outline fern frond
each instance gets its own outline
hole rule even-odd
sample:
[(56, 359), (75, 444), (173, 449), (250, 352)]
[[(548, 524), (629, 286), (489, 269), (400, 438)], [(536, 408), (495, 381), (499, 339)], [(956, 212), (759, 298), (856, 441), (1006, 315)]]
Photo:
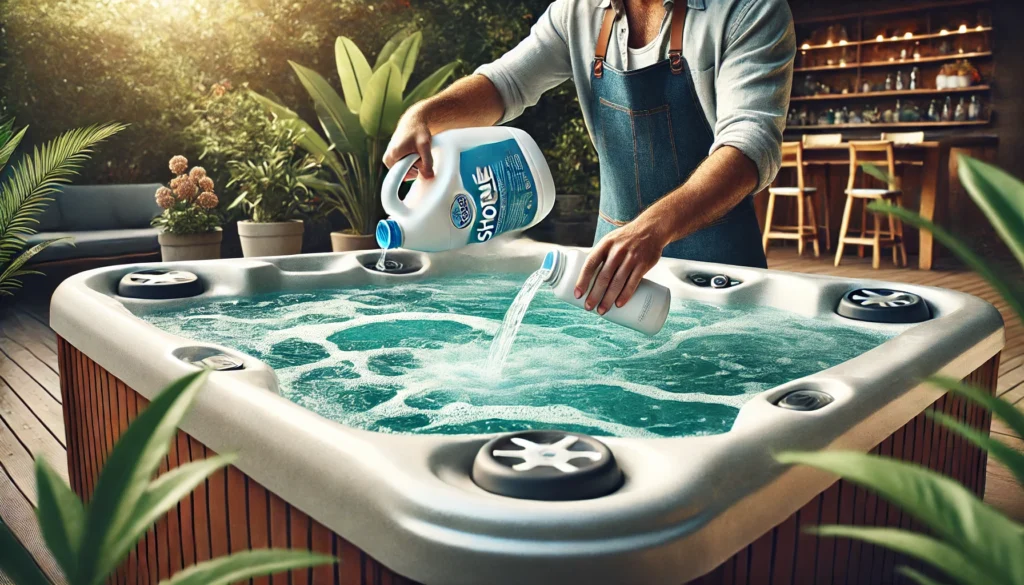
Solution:
[(30, 275), (38, 275), (43, 274), (38, 271), (27, 269), (23, 269), (23, 266), (33, 257), (43, 250), (54, 244), (61, 243), (67, 243), (74, 244), (74, 239), (71, 237), (64, 237), (42, 242), (25, 251), (6, 267), (0, 275), (0, 295), (4, 294), (4, 291), (9, 291), (6, 294), (12, 294), (15, 289), (20, 288), (21, 284), (19, 278)]
[(21, 159), (13, 171), (9, 179), (0, 189), (0, 250), (7, 251), (18, 244), (11, 237), (24, 237), (36, 233), (34, 216), (41, 212), (52, 199), (48, 197), (57, 190), (60, 185), (68, 183), (92, 153), (95, 145), (126, 128), (124, 124), (103, 124), (69, 131), (33, 150), (32, 154)]
[(0, 124), (0, 171), (2, 171), (7, 162), (20, 143), (28, 128), (27, 126), (23, 128), (15, 134), (9, 123)]

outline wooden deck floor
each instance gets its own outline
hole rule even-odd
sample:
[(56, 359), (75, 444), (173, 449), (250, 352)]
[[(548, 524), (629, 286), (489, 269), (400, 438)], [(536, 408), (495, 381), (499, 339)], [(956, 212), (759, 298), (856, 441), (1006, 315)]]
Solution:
[[(41, 568), (56, 583), (65, 583), (53, 559), (45, 549), (34, 515), (35, 496), (33, 462), (36, 457), (43, 457), (67, 479), (67, 467), (55, 338), (47, 325), (46, 295), (42, 299), (27, 297), (0, 311), (0, 518), (35, 556)], [(1024, 409), (1024, 329), (994, 292), (976, 275), (960, 270), (938, 270), (929, 272), (884, 267), (875, 272), (868, 264), (853, 257), (835, 269), (827, 258), (798, 257), (792, 248), (772, 249), (769, 260), (772, 269), (899, 281), (956, 289), (979, 296), (996, 305), (1005, 314), (1007, 344), (1002, 356), (998, 392)], [(1024, 522), (1024, 493), (1006, 469), (990, 461), (985, 500)], [(992, 436), (1024, 452), (1024, 441), (998, 421), (993, 421)], [(5, 582), (0, 573), (0, 585)]]

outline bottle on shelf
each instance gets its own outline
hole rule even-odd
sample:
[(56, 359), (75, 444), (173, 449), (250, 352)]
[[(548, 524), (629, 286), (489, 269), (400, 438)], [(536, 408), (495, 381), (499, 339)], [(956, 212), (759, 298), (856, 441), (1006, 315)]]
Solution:
[(896, 91), (902, 91), (906, 89), (905, 78), (903, 71), (897, 71), (896, 75), (895, 86)]
[(919, 89), (920, 71), (918, 67), (915, 67), (911, 70), (909, 84), (909, 89), (912, 91)]
[(967, 121), (967, 107), (966, 103), (965, 98), (961, 97), (956, 107), (954, 117), (956, 121)]
[(940, 117), (939, 106), (938, 100), (933, 99), (930, 103), (927, 113), (927, 121), (935, 122), (940, 121)]
[(941, 119), (943, 122), (947, 122), (952, 121), (953, 117), (953, 113), (952, 98), (949, 96), (947, 96), (942, 110)]
[(899, 122), (903, 121), (904, 114), (902, 105), (901, 100), (897, 100), (896, 103), (894, 112), (893, 117), (893, 122)]
[(981, 117), (981, 108), (979, 100), (977, 95), (972, 95), (968, 109), (968, 120), (973, 121), (978, 121)]
[(869, 81), (865, 80), (862, 85), (861, 89), (862, 93), (868, 93), (872, 92), (872, 87)]
[(885, 89), (885, 91), (892, 91), (893, 89), (893, 78), (892, 74), (887, 74), (884, 85)]

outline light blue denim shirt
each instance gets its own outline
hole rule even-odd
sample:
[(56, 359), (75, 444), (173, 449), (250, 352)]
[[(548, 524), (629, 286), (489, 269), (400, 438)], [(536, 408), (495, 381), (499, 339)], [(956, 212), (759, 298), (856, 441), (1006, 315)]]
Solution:
[[(775, 177), (781, 165), (781, 144), (789, 100), (796, 46), (791, 12), (785, 0), (688, 0), (683, 52), (702, 107), (716, 138), (710, 152), (726, 145), (736, 147), (757, 164), (760, 179), (757, 192), (766, 187)], [(571, 77), (577, 86), (585, 122), (592, 128), (590, 73), (604, 9), (613, 1), (618, 14), (605, 65), (624, 71), (648, 65), (648, 59), (631, 58), (628, 43), (628, 29), (619, 0), (555, 0), (532, 28), (531, 35), (494, 63), (482, 66), (476, 71), (492, 81), (503, 99), (506, 108), (501, 122), (512, 120), (538, 101), (540, 95)], [(649, 51), (653, 61), (667, 58), (672, 0), (665, 0), (665, 16), (660, 34), (654, 42), (660, 44), (660, 51)]]

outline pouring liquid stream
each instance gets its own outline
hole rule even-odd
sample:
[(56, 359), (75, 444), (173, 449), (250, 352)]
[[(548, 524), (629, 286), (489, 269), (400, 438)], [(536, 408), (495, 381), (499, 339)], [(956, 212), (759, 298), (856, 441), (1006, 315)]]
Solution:
[(540, 287), (551, 271), (542, 267), (530, 275), (508, 309), (490, 345), (488, 360), (491, 367), (492, 375), (500, 378), (505, 362), (509, 354), (528, 308)]

